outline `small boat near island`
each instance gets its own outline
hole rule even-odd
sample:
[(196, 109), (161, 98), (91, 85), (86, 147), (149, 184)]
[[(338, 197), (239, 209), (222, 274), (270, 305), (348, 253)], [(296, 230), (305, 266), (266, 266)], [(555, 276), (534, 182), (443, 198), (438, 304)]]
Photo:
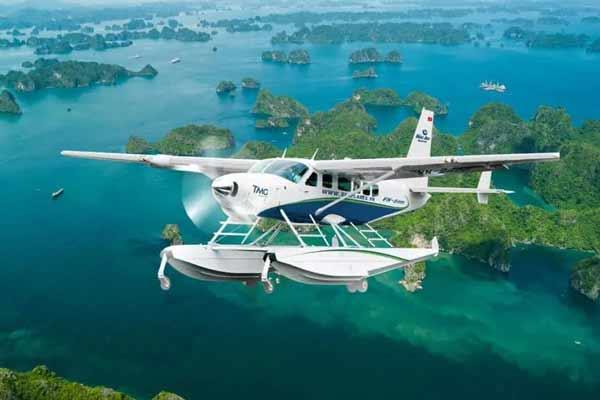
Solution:
[(141, 57), (141, 55), (137, 54), (132, 56), (131, 55), (130, 59), (140, 59)]
[(485, 81), (480, 84), (480, 89), (484, 90), (485, 91), (493, 91), (501, 93), (504, 93), (507, 89), (507, 88), (504, 84)]
[(181, 62), (181, 59), (179, 58), (174, 58), (169, 62), (172, 64), (176, 64)]
[(52, 193), (52, 199), (56, 199), (61, 196), (64, 192), (64, 188), (61, 188), (56, 191)]

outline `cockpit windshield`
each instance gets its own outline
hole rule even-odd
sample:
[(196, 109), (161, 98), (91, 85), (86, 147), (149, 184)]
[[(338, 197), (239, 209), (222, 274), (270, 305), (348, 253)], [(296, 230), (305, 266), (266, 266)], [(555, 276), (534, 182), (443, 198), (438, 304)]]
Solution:
[(258, 162), (251, 167), (248, 172), (255, 173), (260, 173), (264, 172), (264, 171), (268, 165), (272, 163), (274, 161), (271, 159), (266, 159), (268, 160), (263, 160)]
[(291, 160), (277, 159), (279, 160), (264, 160), (256, 163), (248, 172), (274, 174), (295, 183), (299, 182), (308, 171), (308, 166), (302, 163)]

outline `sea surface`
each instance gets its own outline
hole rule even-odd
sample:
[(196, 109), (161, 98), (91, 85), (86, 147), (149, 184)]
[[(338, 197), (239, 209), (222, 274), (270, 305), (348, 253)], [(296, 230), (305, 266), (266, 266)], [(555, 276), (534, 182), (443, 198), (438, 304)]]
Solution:
[[(576, 124), (600, 116), (597, 99), (600, 92), (600, 57), (580, 51), (532, 51), (515, 46), (485, 48), (423, 45), (377, 45), (380, 51), (399, 49), (406, 60), (402, 66), (378, 66), (379, 80), (353, 81), (347, 55), (365, 45), (307, 46), (314, 62), (309, 66), (286, 66), (261, 63), (260, 52), (270, 48), (269, 33), (222, 33), (211, 43), (137, 41), (132, 47), (101, 52), (76, 52), (63, 58), (117, 63), (136, 70), (150, 62), (160, 73), (154, 80), (132, 79), (114, 86), (17, 94), (24, 116), (0, 118), (0, 243), (0, 366), (25, 370), (42, 363), (66, 377), (90, 384), (109, 386), (146, 399), (163, 388), (189, 398), (369, 398), (404, 397), (434, 399), (450, 396), (464, 398), (598, 398), (600, 386), (600, 308), (568, 290), (569, 266), (586, 255), (572, 251), (525, 246), (512, 250), (513, 270), (506, 275), (459, 256), (444, 255), (428, 264), (424, 290), (409, 295), (397, 284), (403, 273), (397, 271), (376, 279), (365, 295), (351, 295), (342, 287), (310, 287), (283, 280), (271, 296), (239, 284), (198, 282), (168, 270), (173, 286), (170, 292), (161, 291), (156, 280), (163, 224), (179, 223), (187, 243), (206, 241), (222, 216), (206, 191), (208, 180), (144, 167), (60, 158), (61, 149), (121, 151), (132, 133), (156, 141), (172, 128), (192, 123), (210, 123), (232, 129), (238, 150), (247, 140), (266, 140), (283, 149), (291, 143), (293, 132), (255, 130), (250, 112), (257, 93), (237, 91), (235, 97), (218, 97), (214, 90), (219, 80), (253, 77), (276, 94), (293, 96), (314, 112), (327, 110), (350, 97), (356, 88), (392, 87), (402, 95), (420, 89), (450, 104), (449, 116), (435, 120), (439, 130), (457, 135), (465, 130), (474, 111), (491, 100), (508, 103), (524, 118), (531, 118), (539, 105), (565, 106)], [(549, 207), (526, 187), (526, 176), (503, 172), (494, 182), (516, 190), (515, 203)], [(22, 61), (35, 59), (30, 49), (0, 50), (0, 74), (19, 67)], [(377, 134), (386, 134), (412, 112), (371, 110), (378, 122)], [(479, 91), (482, 80), (499, 80), (509, 87), (504, 95)], [(195, 225), (188, 219), (183, 205), (198, 203)], [(66, 189), (60, 200), (51, 201), (50, 194), (60, 186)], [(183, 59), (178, 65), (168, 63), (174, 56)]]

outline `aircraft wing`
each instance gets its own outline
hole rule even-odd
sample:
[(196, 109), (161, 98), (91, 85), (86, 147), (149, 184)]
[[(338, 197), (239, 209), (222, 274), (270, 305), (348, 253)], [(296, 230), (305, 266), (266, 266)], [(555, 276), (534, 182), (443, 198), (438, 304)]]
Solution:
[(204, 174), (210, 178), (214, 179), (219, 176), (231, 173), (246, 172), (255, 164), (257, 160), (238, 159), (230, 158), (197, 157), (162, 155), (153, 155), (117, 153), (89, 152), (81, 151), (62, 151), (61, 155), (69, 157), (99, 160), (146, 164), (152, 167), (170, 169), (180, 171)]
[(355, 159), (313, 161), (314, 168), (322, 172), (328, 172), (362, 176), (367, 179), (376, 178), (388, 173), (387, 179), (408, 178), (441, 175), (449, 173), (458, 173), (484, 171), (489, 171), (501, 168), (506, 168), (512, 165), (538, 162), (555, 161), (560, 159), (560, 153), (525, 153), (521, 154), (472, 155), (460, 156), (446, 156), (403, 158)]

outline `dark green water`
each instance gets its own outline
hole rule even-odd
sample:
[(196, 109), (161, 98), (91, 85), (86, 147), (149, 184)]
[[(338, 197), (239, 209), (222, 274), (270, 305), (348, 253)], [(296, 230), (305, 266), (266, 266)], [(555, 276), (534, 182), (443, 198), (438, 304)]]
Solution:
[[(162, 243), (158, 235), (164, 223), (179, 223), (188, 242), (203, 241), (217, 226), (219, 212), (211, 201), (203, 200), (201, 214), (206, 216), (198, 230), (187, 218), (182, 207), (182, 193), (207, 184), (202, 178), (184, 178), (176, 173), (138, 167), (62, 159), (58, 154), (61, 149), (121, 151), (130, 133), (156, 140), (174, 127), (190, 123), (213, 123), (233, 130), (237, 148), (250, 138), (271, 141), (283, 148), (292, 140), (290, 134), (255, 131), (250, 113), (254, 94), (238, 93), (235, 98), (218, 98), (213, 91), (219, 80), (254, 76), (275, 93), (296, 97), (313, 111), (326, 110), (349, 96), (358, 86), (391, 87), (404, 94), (411, 90), (424, 90), (450, 103), (450, 115), (436, 122), (442, 130), (459, 134), (479, 106), (495, 99), (509, 103), (524, 117), (531, 116), (538, 104), (565, 105), (577, 123), (587, 118), (600, 118), (595, 99), (600, 91), (600, 58), (577, 52), (529, 52), (517, 49), (477, 49), (469, 47), (401, 46), (406, 62), (401, 68), (381, 67), (379, 80), (357, 83), (351, 79), (346, 56), (359, 45), (309, 47), (314, 63), (308, 67), (265, 65), (259, 61), (260, 51), (269, 47), (267, 34), (222, 35), (210, 45), (141, 41), (129, 48), (99, 53), (74, 53), (75, 58), (118, 63), (137, 69), (150, 61), (161, 73), (153, 80), (131, 80), (118, 86), (18, 95), (25, 113), (21, 118), (0, 118), (0, 152), (2, 272), (0, 283), (0, 365), (24, 370), (42, 362), (66, 377), (92, 384), (103, 384), (145, 397), (165, 388), (193, 399), (255, 397), (271, 398), (416, 396), (430, 399), (448, 396), (499, 398), (594, 398), (600, 387), (600, 311), (568, 291), (568, 268), (582, 254), (542, 248), (517, 248), (513, 254), (513, 271), (507, 276), (494, 273), (485, 266), (457, 257), (443, 257), (429, 264), (424, 292), (408, 294), (397, 284), (401, 271), (377, 279), (364, 296), (350, 296), (344, 288), (312, 287), (283, 282), (271, 297), (239, 285), (196, 282), (170, 271), (174, 289), (161, 293), (155, 278)], [(0, 73), (34, 58), (28, 49), (0, 51)], [(504, 97), (478, 91), (479, 81), (500, 78), (510, 88)], [(389, 131), (407, 115), (405, 111), (376, 113), (381, 133)], [(511, 187), (523, 187), (522, 176), (498, 176)], [(50, 201), (50, 192), (64, 186), (66, 194), (58, 201)], [(522, 189), (521, 204), (534, 202)], [(173, 66), (167, 61), (178, 56), (183, 62)], [(134, 53), (144, 56), (139, 60), (128, 59)]]

